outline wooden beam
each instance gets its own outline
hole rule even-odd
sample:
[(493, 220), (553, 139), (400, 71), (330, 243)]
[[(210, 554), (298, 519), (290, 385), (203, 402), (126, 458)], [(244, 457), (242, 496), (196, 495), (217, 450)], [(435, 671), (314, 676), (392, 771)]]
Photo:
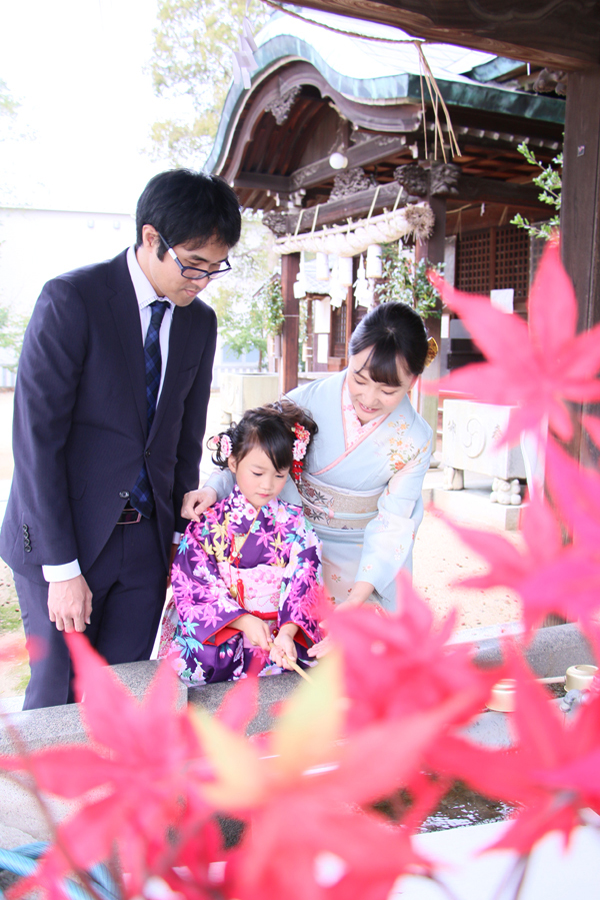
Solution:
[(234, 143), (231, 157), (227, 163), (224, 157), (214, 173), (220, 174), (229, 182), (234, 181), (240, 168), (247, 143), (253, 139), (257, 125), (269, 102), (295, 87), (314, 86), (320, 93), (325, 104), (329, 96), (342, 116), (357, 126), (372, 131), (388, 132), (397, 138), (400, 133), (417, 131), (421, 123), (421, 107), (417, 104), (391, 105), (378, 105), (348, 98), (333, 89), (324, 76), (308, 63), (298, 61), (282, 72), (277, 79), (269, 79), (252, 95), (249, 105), (241, 106), (235, 114), (235, 130), (243, 109), (244, 117)]
[(499, 55), (561, 69), (579, 69), (600, 63), (600, 11), (598, 5), (579, 0), (557, 0), (547, 3), (525, 3), (521, 0), (431, 0), (425, 4), (419, 0), (315, 0), (299, 0), (298, 5), (395, 26), (415, 36), (435, 42), (456, 44)]
[(267, 191), (274, 193), (290, 193), (292, 189), (290, 177), (285, 176), (256, 173), (241, 172), (235, 179), (233, 187), (236, 189), (247, 189)]
[[(375, 188), (355, 193), (333, 201), (329, 201), (319, 207), (315, 224), (315, 228), (345, 221), (348, 217), (357, 218), (368, 213), (375, 195)], [(373, 214), (380, 212), (385, 208), (392, 209), (401, 186), (394, 182), (390, 184), (381, 186), (377, 201), (373, 210)], [(311, 231), (315, 218), (316, 206), (303, 210), (300, 232)], [(287, 223), (288, 233), (294, 233), (298, 219), (299, 211), (290, 211), (287, 216)]]
[[(532, 209), (549, 209), (538, 199), (539, 189), (532, 185), (517, 185), (478, 177), (460, 176), (458, 183), (458, 194), (453, 194), (451, 199), (461, 201), (501, 202), (505, 204), (518, 205)], [(369, 213), (377, 189), (371, 188), (321, 205), (318, 210), (315, 228), (345, 221), (349, 217), (356, 219)], [(396, 200), (400, 186), (395, 181), (381, 187), (373, 210), (373, 214), (392, 208)], [(304, 210), (299, 231), (302, 233), (312, 229), (316, 208), (311, 207)], [(299, 212), (294, 210), (287, 214), (287, 233), (291, 234), (295, 233)], [(405, 191), (398, 205), (403, 206), (409, 200), (413, 201), (425, 199), (421, 197), (409, 196)]]
[[(436, 264), (444, 262), (445, 254), (446, 219), (446, 199), (438, 197), (427, 198), (435, 215), (435, 226), (432, 234), (427, 241), (417, 241), (415, 248), (415, 257), (416, 263), (423, 259)], [(441, 301), (437, 301), (440, 318), (428, 317), (425, 323), (429, 336), (434, 338), (439, 348), (438, 354), (431, 364), (424, 371), (421, 376), (421, 382), (437, 382), (441, 375)], [(421, 391), (419, 395), (419, 412), (432, 428), (433, 434), (433, 453), (437, 448), (438, 413), (439, 399), (439, 393), (425, 393)]]
[[(597, 112), (600, 107), (600, 68), (570, 74), (566, 113), (561, 215), (562, 253), (564, 264), (573, 282), (579, 308), (578, 325), (580, 330), (588, 330), (600, 321), (600, 119)], [(580, 435), (572, 447), (573, 452), (581, 458), (582, 462), (598, 465), (598, 450), (592, 444), (582, 444)], [(584, 407), (584, 412), (599, 415), (600, 409)]]
[(561, 219), (563, 261), (574, 283), (579, 307), (579, 329), (588, 329), (600, 320), (600, 118), (598, 114), (600, 107), (600, 67), (570, 75), (566, 114)]
[[(324, 181), (331, 180), (337, 173), (331, 166), (327, 157), (296, 170), (291, 176), (285, 176), (242, 171), (235, 177), (234, 188), (268, 190), (274, 193), (290, 194), (302, 188), (307, 188), (319, 185)], [(353, 168), (377, 163), (404, 150), (407, 142), (405, 136), (388, 135), (370, 139), (348, 149), (346, 154), (348, 158), (348, 167)]]
[[(361, 167), (377, 163), (403, 151), (406, 147), (407, 139), (405, 135), (383, 135), (349, 147), (345, 152), (348, 159), (348, 168)], [(324, 181), (332, 179), (337, 173), (331, 166), (329, 162), (329, 157), (327, 157), (295, 171), (290, 179), (293, 191), (318, 185)]]
[(516, 184), (500, 180), (466, 175), (460, 175), (457, 186), (458, 194), (452, 198), (468, 201), (497, 202), (507, 204), (526, 206), (530, 208), (540, 208), (548, 209), (548, 205), (539, 200), (540, 189), (532, 184)]
[(299, 300), (294, 297), (294, 284), (299, 271), (300, 254), (290, 254), (282, 257), (282, 287), (284, 310), (284, 321), (282, 333), (281, 388), (282, 393), (286, 393), (298, 385)]

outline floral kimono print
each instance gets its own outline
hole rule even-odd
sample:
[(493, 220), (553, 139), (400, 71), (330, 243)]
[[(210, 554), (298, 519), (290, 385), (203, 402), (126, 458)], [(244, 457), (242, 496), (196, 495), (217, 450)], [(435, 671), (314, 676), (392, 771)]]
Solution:
[(274, 499), (257, 511), (245, 498), (236, 485), (230, 495), (207, 511), (199, 523), (190, 523), (180, 543), (171, 572), (173, 598), (165, 616), (159, 654), (168, 658), (182, 680), (193, 686), (220, 681), (238, 680), (246, 672), (254, 656), (263, 656), (261, 675), (276, 674), (284, 671), (272, 663), (264, 652), (249, 645), (243, 634), (230, 624), (246, 612), (268, 621), (273, 636), (284, 623), (292, 622), (298, 626), (295, 642), (300, 665), (314, 665), (306, 650), (321, 639), (317, 618), (318, 585), (322, 584), (320, 542), (299, 507)]
[(299, 490), (305, 513), (323, 543), (323, 567), (326, 592), (337, 602), (345, 600), (357, 580), (374, 584), (372, 600), (390, 611), (396, 608), (396, 576), (400, 569), (411, 571), (414, 538), (423, 516), (422, 487), (432, 451), (432, 431), (428, 424), (415, 412), (407, 395), (392, 412), (364, 425), (360, 424), (347, 390), (345, 372), (290, 391), (289, 398), (309, 411), (320, 429), (311, 443)]
[[(414, 538), (423, 516), (422, 487), (432, 451), (432, 430), (414, 410), (407, 395), (391, 413), (363, 426), (359, 422), (345, 387), (346, 375), (345, 371), (293, 389), (288, 397), (313, 415), (319, 430), (311, 441), (305, 462), (299, 493), (289, 478), (280, 498), (303, 505), (305, 514), (323, 544), (323, 574), (326, 593), (337, 603), (345, 601), (356, 580), (374, 584), (373, 600), (389, 610), (396, 609), (395, 578), (400, 569), (411, 570)], [(215, 472), (206, 482), (223, 498), (231, 489), (231, 472)]]

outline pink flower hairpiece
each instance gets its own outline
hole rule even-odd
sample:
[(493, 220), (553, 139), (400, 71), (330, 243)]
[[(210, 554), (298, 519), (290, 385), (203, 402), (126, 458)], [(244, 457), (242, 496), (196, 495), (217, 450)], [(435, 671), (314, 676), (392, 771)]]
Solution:
[(232, 451), (232, 442), (230, 437), (226, 434), (222, 434), (218, 441), (218, 447), (222, 458), (227, 459), (231, 455)]
[(295, 482), (299, 483), (301, 476), (303, 465), (302, 461), (306, 455), (307, 450), (310, 439), (310, 432), (299, 423), (296, 422), (292, 430), (296, 437), (293, 446), (292, 476)]

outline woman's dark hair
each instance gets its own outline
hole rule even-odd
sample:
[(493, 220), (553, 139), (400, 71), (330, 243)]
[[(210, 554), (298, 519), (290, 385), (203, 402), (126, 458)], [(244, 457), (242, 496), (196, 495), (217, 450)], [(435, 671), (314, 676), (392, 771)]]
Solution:
[[(144, 225), (150, 225), (161, 234), (171, 247), (194, 241), (199, 248), (213, 238), (231, 248), (239, 241), (241, 227), (241, 218), (238, 198), (226, 181), (216, 176), (184, 169), (175, 169), (155, 175), (147, 184), (138, 201), (136, 212), (136, 250), (143, 242), (142, 230)], [(159, 259), (163, 260), (166, 250), (164, 243), (160, 240), (157, 252)]]
[(256, 446), (260, 447), (268, 456), (278, 472), (291, 468), (293, 460), (293, 448), (296, 437), (293, 431), (294, 425), (299, 424), (309, 432), (311, 439), (317, 432), (317, 426), (310, 414), (290, 400), (283, 400), (246, 411), (239, 423), (232, 423), (227, 430), (210, 439), (207, 445), (212, 452), (213, 463), (221, 468), (227, 468), (227, 457), (223, 455), (220, 444), (221, 439), (224, 435), (230, 438), (232, 448), (231, 453), (238, 463)]
[(365, 366), (372, 380), (392, 386), (400, 386), (397, 369), (398, 358), (405, 363), (410, 372), (417, 377), (424, 370), (428, 349), (428, 340), (425, 326), (419, 314), (408, 305), (400, 302), (381, 303), (363, 318), (353, 333), (349, 343), (349, 356), (355, 355), (369, 348), (373, 349)]

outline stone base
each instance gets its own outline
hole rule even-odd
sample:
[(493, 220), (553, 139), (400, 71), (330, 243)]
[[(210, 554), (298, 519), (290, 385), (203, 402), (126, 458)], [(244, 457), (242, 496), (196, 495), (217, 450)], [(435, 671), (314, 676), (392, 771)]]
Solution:
[[(273, 705), (285, 700), (298, 686), (302, 680), (300, 676), (293, 672), (287, 672), (279, 675), (259, 677), (258, 682), (258, 707), (256, 715), (249, 724), (247, 731), (248, 735), (258, 734), (269, 730), (272, 726), (274, 718), (272, 711)], [(212, 714), (217, 710), (225, 697), (236, 683), (226, 682), (188, 689), (188, 700), (190, 705), (200, 707)]]
[(469, 472), (464, 472), (464, 490), (444, 490), (443, 485), (443, 472), (439, 470), (430, 470), (425, 477), (422, 494), (425, 507), (432, 504), (454, 520), (463, 524), (489, 526), (503, 530), (514, 531), (519, 530), (522, 506), (503, 505), (491, 502), (492, 479), (475, 475)]
[[(26, 748), (30, 751), (55, 744), (76, 743), (86, 743), (86, 734), (80, 716), (80, 704), (70, 704), (7, 714), (4, 724), (0, 720), (0, 753), (14, 753), (14, 747), (6, 727), (6, 720), (17, 729)], [(113, 666), (112, 670), (119, 679), (139, 701), (143, 698), (157, 670), (159, 663), (156, 659)], [(179, 709), (187, 702), (187, 688), (179, 681), (176, 702)]]
[[(0, 847), (12, 848), (35, 840), (47, 840), (51, 837), (46, 820), (41, 814), (36, 802), (23, 786), (0, 773)], [(535, 673), (541, 677), (564, 674), (569, 665), (595, 662), (591, 648), (575, 624), (568, 624), (538, 630), (527, 652), (528, 661)], [(73, 705), (10, 714), (9, 721), (18, 728), (25, 746), (30, 750), (59, 743), (80, 743), (85, 741), (85, 734), (79, 714), (79, 705)], [(258, 679), (258, 712), (247, 728), (247, 735), (268, 731), (273, 722), (273, 706), (288, 697), (302, 680), (294, 672)], [(477, 743), (493, 747), (507, 746), (510, 742), (507, 714), (488, 711), (481, 714), (465, 731)], [(212, 715), (235, 684), (223, 683), (188, 690), (180, 683), (177, 703), (184, 704), (188, 695), (190, 705), (204, 708)], [(114, 666), (115, 673), (139, 699), (143, 697), (158, 665), (156, 661)], [(468, 635), (476, 649), (476, 662), (485, 668), (501, 662), (501, 626), (498, 636)], [(234, 820), (222, 820), (221, 825), (226, 840), (233, 845), (239, 838), (240, 824)], [(51, 800), (53, 817), (58, 821), (73, 808), (72, 804)], [(8, 753), (15, 752), (5, 727), (0, 737), (0, 752)], [(454, 642), (464, 641), (464, 635), (457, 635)], [(514, 632), (515, 625), (505, 628)]]

